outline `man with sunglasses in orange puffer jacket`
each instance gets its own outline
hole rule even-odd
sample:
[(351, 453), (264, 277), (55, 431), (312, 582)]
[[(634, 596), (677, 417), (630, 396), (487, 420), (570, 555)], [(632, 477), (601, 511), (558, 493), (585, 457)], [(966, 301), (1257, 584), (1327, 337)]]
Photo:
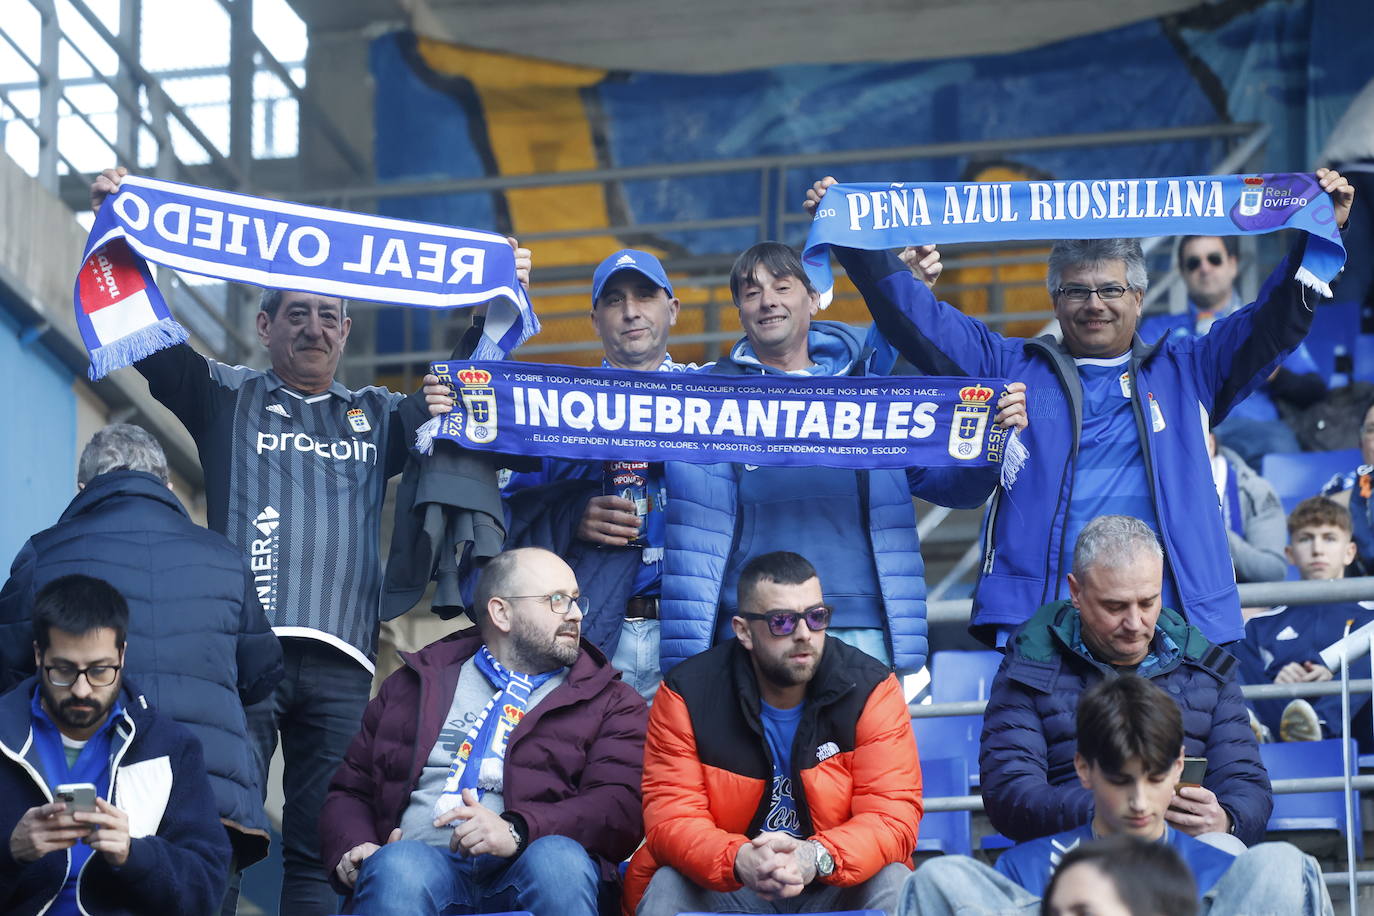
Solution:
[(624, 913), (647, 915), (688, 911), (795, 913), (847, 910), (893, 910), (913, 853), (922, 812), (920, 767), (901, 686), (887, 666), (825, 633), (831, 619), (814, 566), (796, 553), (777, 551), (752, 558), (740, 574), (733, 638), (679, 664), (666, 676), (651, 711), (644, 761), (643, 793), (646, 842), (632, 858), (626, 878)]

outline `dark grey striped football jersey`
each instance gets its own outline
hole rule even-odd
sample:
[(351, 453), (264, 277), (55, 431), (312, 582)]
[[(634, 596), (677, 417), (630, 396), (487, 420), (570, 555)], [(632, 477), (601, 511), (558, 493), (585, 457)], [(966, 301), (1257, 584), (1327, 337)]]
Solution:
[(403, 467), (408, 436), (425, 414), (422, 405), (412, 403), (403, 418), (404, 396), (376, 386), (350, 391), (336, 381), (328, 392), (307, 397), (290, 389), (273, 372), (223, 365), (180, 344), (137, 363), (155, 397), (175, 413), (195, 438), (205, 473), (208, 526), (223, 533), (247, 554), (263, 609), (278, 635), (316, 638), (332, 644), (371, 669), (376, 650), (381, 572), (379, 550), (380, 515), (387, 479)]

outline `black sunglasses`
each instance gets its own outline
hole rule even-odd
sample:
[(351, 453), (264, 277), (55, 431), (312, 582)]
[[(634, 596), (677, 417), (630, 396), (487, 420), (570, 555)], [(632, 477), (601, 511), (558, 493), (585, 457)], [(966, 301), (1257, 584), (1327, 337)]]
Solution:
[[(1195, 271), (1202, 265), (1202, 259), (1197, 256), (1189, 256), (1185, 261), (1185, 270), (1190, 273)], [(1214, 267), (1218, 267), (1222, 265), (1225, 257), (1220, 253), (1215, 251), (1207, 254), (1206, 259), (1209, 264)]]
[(805, 619), (808, 628), (813, 631), (821, 631), (828, 627), (832, 614), (832, 608), (822, 604), (797, 612), (779, 610), (762, 613), (739, 612), (739, 616), (747, 620), (763, 621), (767, 623), (768, 631), (775, 636), (787, 636), (793, 633), (799, 620)]

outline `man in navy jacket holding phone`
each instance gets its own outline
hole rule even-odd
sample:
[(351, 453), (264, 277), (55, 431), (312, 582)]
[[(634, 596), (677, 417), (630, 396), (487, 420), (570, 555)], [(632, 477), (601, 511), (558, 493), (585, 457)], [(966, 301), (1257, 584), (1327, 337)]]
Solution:
[[(153, 710), (121, 675), (129, 610), (122, 596), (104, 581), (75, 574), (57, 579), (39, 591), (33, 614), (37, 674), (0, 697), (0, 824), (8, 829), (8, 842), (0, 850), (0, 911), (8, 914), (198, 916), (217, 910), (226, 888), (230, 857), (229, 843), (217, 814), (199, 743), (180, 725)], [(54, 798), (57, 786), (73, 784), (94, 785), (94, 810), (80, 810)]]

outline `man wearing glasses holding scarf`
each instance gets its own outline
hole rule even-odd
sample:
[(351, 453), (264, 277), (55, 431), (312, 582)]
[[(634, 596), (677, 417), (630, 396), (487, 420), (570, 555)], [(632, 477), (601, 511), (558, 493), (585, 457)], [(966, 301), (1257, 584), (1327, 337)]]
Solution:
[(653, 914), (699, 911), (808, 913), (853, 909), (892, 910), (908, 870), (922, 811), (920, 765), (901, 687), (887, 666), (825, 633), (832, 616), (813, 565), (796, 553), (777, 551), (752, 558), (740, 574), (732, 638), (680, 664), (667, 675), (653, 705), (645, 748), (643, 791), (646, 841), (632, 859), (626, 879), (625, 913)]

